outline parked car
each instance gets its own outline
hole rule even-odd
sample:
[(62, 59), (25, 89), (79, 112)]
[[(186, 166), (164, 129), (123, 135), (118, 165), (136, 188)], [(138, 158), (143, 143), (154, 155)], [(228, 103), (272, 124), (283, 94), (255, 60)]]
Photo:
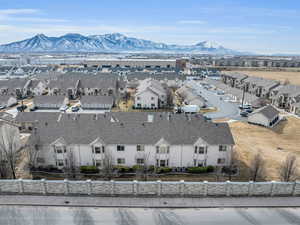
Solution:
[(239, 109), (243, 110), (246, 109), (251, 109), (252, 106), (248, 104), (242, 104), (244, 105), (239, 105)]
[(62, 106), (62, 108), (61, 106), (59, 110), (65, 112), (68, 108), (68, 106)]
[(71, 108), (72, 112), (77, 112), (81, 109), (77, 106), (75, 106)]
[(250, 114), (246, 111), (241, 111), (240, 114), (242, 117), (248, 117), (248, 114)]
[(208, 121), (212, 121), (212, 118), (208, 117), (209, 116), (204, 116), (205, 120)]
[(27, 110), (27, 106), (25, 105), (20, 105), (22, 106), (18, 106), (17, 109), (19, 112), (24, 112), (25, 110), (26, 108)]
[(0, 110), (4, 109), (5, 108), (7, 107), (5, 106), (0, 105)]
[(34, 111), (37, 110), (37, 107), (34, 107), (30, 108), (30, 111)]
[(248, 108), (247, 110), (246, 108), (246, 112), (251, 113), (253, 112), (253, 109), (252, 108)]

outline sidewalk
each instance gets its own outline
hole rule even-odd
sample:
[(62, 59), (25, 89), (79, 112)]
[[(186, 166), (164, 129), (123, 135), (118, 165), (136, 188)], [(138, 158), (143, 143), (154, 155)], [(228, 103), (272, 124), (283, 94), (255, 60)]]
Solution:
[(20, 195), (0, 195), (0, 205), (29, 206), (56, 206), (79, 207), (118, 207), (141, 208), (249, 208), (253, 207), (258, 208), (269, 207), (300, 207), (300, 197), (259, 197), (213, 198), (171, 198), (163, 197), (165, 198), (121, 197), (87, 197), (81, 196), (42, 196)]

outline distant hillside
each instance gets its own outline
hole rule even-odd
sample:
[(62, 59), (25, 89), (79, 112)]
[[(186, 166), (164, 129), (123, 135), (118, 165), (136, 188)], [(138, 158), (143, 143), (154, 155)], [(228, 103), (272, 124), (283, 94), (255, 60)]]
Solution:
[(114, 33), (112, 34), (96, 35), (84, 36), (80, 34), (68, 34), (58, 37), (49, 37), (43, 34), (39, 34), (29, 39), (2, 45), (0, 45), (0, 52), (8, 53), (15, 52), (164, 52), (193, 53), (216, 54), (229, 54), (238, 55), (242, 53), (224, 47), (216, 43), (208, 41), (203, 41), (193, 45), (172, 45), (129, 37), (119, 33)]

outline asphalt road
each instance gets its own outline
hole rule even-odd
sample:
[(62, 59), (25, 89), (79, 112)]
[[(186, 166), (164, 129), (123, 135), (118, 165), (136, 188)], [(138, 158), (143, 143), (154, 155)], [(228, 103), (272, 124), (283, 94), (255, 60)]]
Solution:
[(239, 116), (240, 111), (238, 107), (240, 105), (239, 104), (231, 102), (225, 101), (223, 100), (230, 97), (229, 96), (223, 95), (217, 95), (216, 91), (210, 90), (205, 89), (202, 85), (194, 81), (192, 81), (193, 88), (197, 91), (197, 94), (202, 96), (203, 97), (208, 101), (208, 105), (214, 107), (215, 107), (219, 110), (215, 112), (206, 113), (205, 115), (213, 119), (221, 119), (225, 118), (232, 119), (241, 119), (240, 114)]
[(133, 208), (95, 208), (73, 207), (49, 207), (17, 206), (0, 206), (0, 224), (3, 225), (100, 225), (160, 225), (238, 225), (283, 225), (300, 224), (300, 208), (245, 208), (241, 209), (231, 208), (209, 208), (179, 209), (155, 209)]

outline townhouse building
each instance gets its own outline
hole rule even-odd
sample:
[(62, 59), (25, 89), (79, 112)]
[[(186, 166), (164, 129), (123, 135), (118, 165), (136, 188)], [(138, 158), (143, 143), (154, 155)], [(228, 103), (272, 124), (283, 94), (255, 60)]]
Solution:
[(0, 83), (0, 95), (13, 95), (17, 97), (18, 98), (22, 98), (28, 96), (29, 92), (29, 86), (31, 81), (26, 79), (15, 78), (13, 79), (1, 80)]
[(86, 96), (82, 96), (80, 99), (81, 108), (85, 110), (111, 110), (114, 104), (114, 98), (111, 96), (93, 96), (90, 95)]
[(272, 102), (272, 104), (279, 108), (281, 108), (291, 112), (294, 112), (298, 110), (297, 103), (299, 103), (300, 101), (300, 86), (292, 85), (281, 85), (274, 89), (273, 89), (270, 95), (270, 98)]
[(24, 112), (18, 114), (16, 120), (22, 128), (30, 124), (32, 132), (31, 141), (39, 140), (35, 144), (38, 148), (38, 166), (54, 166), (60, 168), (67, 166), (70, 162), (68, 156), (72, 152), (74, 162), (77, 166), (88, 165), (94, 165), (101, 168), (106, 157), (110, 156), (114, 165), (132, 166), (145, 163), (159, 167), (183, 168), (187, 167), (213, 165), (214, 166), (222, 167), (230, 164), (234, 141), (228, 124), (224, 123), (215, 123), (206, 121), (204, 117), (200, 115), (190, 115), (163, 113), (122, 112), (99, 114), (67, 114), (53, 113), (53, 115), (46, 116), (36, 112)]
[(242, 88), (243, 81), (247, 78), (248, 78), (248, 75), (239, 73), (225, 73), (221, 74), (221, 76), (222, 82), (234, 88)]
[(50, 109), (57, 110), (64, 106), (65, 106), (69, 103), (69, 99), (65, 96), (61, 95), (62, 96), (52, 96), (42, 95), (40, 96), (35, 96), (33, 100), (33, 107), (37, 109)]
[(53, 96), (62, 95), (66, 96), (70, 99), (76, 99), (78, 95), (78, 91), (79, 79), (72, 77), (62, 77), (64, 78), (59, 78), (54, 80), (50, 80), (49, 84), (47, 85), (48, 87), (48, 95), (55, 95)]
[(134, 104), (136, 108), (150, 108), (154, 109), (166, 107), (169, 103), (169, 99), (168, 98), (170, 95), (169, 91), (167, 87), (162, 85), (159, 81), (149, 78), (141, 81), (140, 82), (134, 97), (135, 101)]
[(249, 76), (242, 81), (243, 87), (245, 90), (245, 91), (250, 93), (258, 97), (264, 98), (268, 98), (270, 96), (270, 92), (275, 88), (280, 85), (280, 82), (278, 81), (267, 79), (262, 78), (258, 77), (251, 77)]

